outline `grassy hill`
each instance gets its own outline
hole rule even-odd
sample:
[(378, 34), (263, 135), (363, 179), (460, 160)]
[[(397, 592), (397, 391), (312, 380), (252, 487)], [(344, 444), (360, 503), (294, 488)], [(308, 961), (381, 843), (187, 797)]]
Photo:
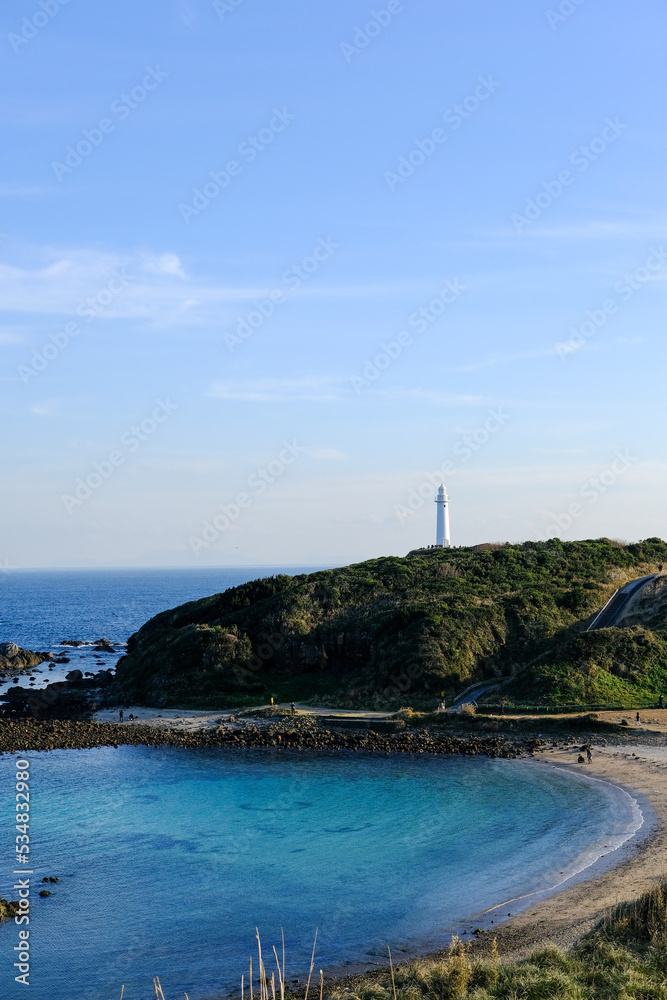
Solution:
[(252, 582), (160, 614), (145, 624), (128, 642), (128, 654), (117, 665), (116, 697), (125, 703), (214, 709), (290, 699), (366, 707), (433, 706), (443, 690), (448, 699), (477, 679), (509, 677), (507, 697), (516, 702), (593, 703), (610, 700), (626, 704), (667, 690), (667, 631), (640, 625), (583, 635), (586, 624), (618, 586), (667, 562), (667, 544), (655, 538), (627, 546), (606, 539), (564, 543), (559, 540), (419, 551), (402, 558), (380, 558), (347, 567), (292, 577), (282, 575)]
[(495, 701), (501, 692), (505, 705), (565, 706), (592, 705), (625, 706), (654, 703), (661, 693), (667, 698), (667, 628), (658, 633), (638, 626), (626, 628), (608, 628), (575, 636), (541, 657), (495, 694)]

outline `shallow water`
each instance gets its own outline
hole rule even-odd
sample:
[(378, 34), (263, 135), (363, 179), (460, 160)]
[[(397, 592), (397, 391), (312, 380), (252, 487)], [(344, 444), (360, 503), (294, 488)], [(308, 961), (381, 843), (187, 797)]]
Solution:
[[(152, 977), (159, 974), (168, 1000), (188, 992), (191, 1000), (216, 997), (239, 985), (259, 925), (267, 962), (285, 929), (289, 978), (307, 972), (315, 927), (319, 927), (315, 970), (383, 957), (388, 943), (399, 960), (402, 948), (443, 945), (448, 931), (467, 923), (484, 909), (527, 892), (546, 889), (625, 839), (641, 818), (631, 797), (619, 789), (531, 762), (458, 758), (127, 747), (27, 755), (32, 763), (33, 883), (50, 874), (60, 878), (49, 899), (31, 898), (32, 995), (49, 1000), (108, 1000), (119, 995), (124, 982), (126, 1000), (149, 998)], [(0, 994), (10, 1000), (24, 995), (24, 986), (13, 983), (12, 957), (18, 929), (10, 921), (0, 926)], [(14, 757), (0, 757), (0, 806), (5, 817), (14, 811)], [(10, 862), (0, 870), (0, 895), (13, 899)], [(11, 829), (3, 823), (4, 857), (10, 857)]]

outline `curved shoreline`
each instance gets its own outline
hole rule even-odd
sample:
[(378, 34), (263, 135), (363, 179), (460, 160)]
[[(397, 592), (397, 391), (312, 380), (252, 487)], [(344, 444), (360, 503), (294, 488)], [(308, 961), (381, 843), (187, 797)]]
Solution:
[(488, 927), (475, 943), (475, 951), (482, 954), (490, 952), (495, 937), (502, 959), (518, 960), (550, 943), (564, 949), (571, 947), (600, 920), (608, 909), (623, 901), (637, 898), (667, 874), (667, 753), (662, 760), (651, 756), (652, 747), (642, 747), (645, 757), (633, 757), (630, 747), (621, 744), (595, 749), (593, 764), (580, 765), (568, 758), (565, 752), (545, 750), (536, 755), (538, 760), (572, 771), (580, 776), (604, 781), (619, 788), (636, 801), (644, 817), (643, 825), (614, 850), (602, 855), (566, 881), (571, 884), (553, 887), (513, 915), (494, 924), (493, 934), (488, 933)]
[[(640, 820), (619, 842), (607, 852), (599, 854), (554, 885), (502, 901), (439, 933), (444, 939), (442, 948), (434, 949), (433, 939), (409, 942), (402, 950), (401, 963), (417, 958), (436, 960), (446, 954), (446, 949), (452, 937), (457, 936), (469, 940), (474, 930), (473, 945), (475, 952), (485, 953), (491, 950), (494, 940), (498, 940), (501, 959), (522, 957), (529, 952), (551, 943), (557, 943), (548, 930), (541, 936), (533, 939), (523, 933), (523, 921), (532, 927), (531, 914), (542, 902), (557, 909), (565, 892), (576, 886), (587, 886), (592, 895), (597, 880), (607, 874), (613, 874), (620, 865), (628, 863), (648, 844), (657, 824), (655, 811), (642, 794), (616, 780), (587, 773), (583, 770), (584, 765), (575, 769), (560, 763), (551, 765), (576, 780), (598, 782), (618, 791), (631, 800)], [(341, 984), (389, 966), (388, 960), (383, 958), (372, 963), (354, 962), (348, 967), (336, 966), (329, 968), (329, 974)], [(510, 914), (491, 916), (501, 909), (520, 900), (524, 902)], [(541, 755), (537, 760), (522, 758), (520, 762), (522, 766), (538, 767), (543, 759)], [(513, 949), (510, 954), (500, 948), (501, 939), (511, 940)], [(522, 926), (518, 932), (514, 929), (519, 922)], [(626, 857), (617, 857), (619, 850)], [(591, 918), (591, 926), (597, 920)], [(667, 793), (667, 778), (664, 787)]]
[[(606, 867), (613, 867), (623, 859), (615, 860), (613, 856), (626, 845), (630, 847), (632, 842), (644, 827), (647, 818), (639, 805), (639, 796), (635, 796), (626, 788), (615, 782), (577, 771), (569, 772), (561, 765), (550, 765), (555, 769), (568, 773), (573, 779), (606, 785), (618, 791), (630, 800), (637, 824), (624, 835), (613, 835), (607, 839), (614, 840), (622, 839), (610, 848), (592, 857), (587, 854), (579, 857), (589, 858), (584, 864), (567, 874), (563, 879), (551, 886), (505, 900), (483, 911), (481, 916), (485, 916), (502, 907), (518, 902), (538, 897), (534, 902), (560, 891), (563, 886), (575, 879), (596, 878), (595, 873), (588, 877), (586, 873), (600, 861), (607, 862)], [(533, 904), (528, 902), (520, 911)], [(644, 806), (645, 812), (648, 806)]]
[[(535, 767), (541, 761), (574, 773), (579, 777), (603, 781), (623, 791), (637, 803), (644, 817), (644, 823), (619, 846), (568, 878), (569, 885), (557, 886), (538, 892), (539, 897), (508, 916), (499, 917), (493, 922), (482, 914), (448, 931), (447, 940), (454, 933), (469, 941), (472, 928), (482, 927), (482, 932), (472, 940), (473, 957), (490, 958), (496, 945), (501, 961), (519, 961), (551, 944), (566, 951), (595, 926), (608, 910), (620, 902), (638, 897), (667, 874), (667, 745), (662, 762), (654, 766), (642, 758), (631, 757), (630, 749), (621, 743), (605, 748), (595, 748), (593, 764), (577, 765), (578, 750), (570, 751), (573, 761), (563, 752), (545, 750), (536, 754)], [(330, 976), (339, 986), (356, 991), (361, 980), (389, 967), (388, 959), (379, 956), (377, 961), (330, 969)], [(424, 942), (400, 957), (399, 964), (418, 958), (437, 962), (448, 955), (446, 947), (435, 949)], [(613, 760), (619, 754), (624, 760)]]

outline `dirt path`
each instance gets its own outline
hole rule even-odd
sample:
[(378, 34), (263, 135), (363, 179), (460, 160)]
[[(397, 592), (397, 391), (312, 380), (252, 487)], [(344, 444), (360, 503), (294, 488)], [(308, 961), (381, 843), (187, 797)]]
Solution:
[[(271, 708), (280, 709), (286, 714), (290, 714), (291, 708), (289, 703), (274, 705), (266, 705), (234, 710), (230, 709), (213, 711), (150, 708), (143, 706), (129, 706), (123, 709), (124, 717), (123, 725), (131, 724), (130, 715), (134, 716), (134, 721), (162, 728), (171, 728), (189, 731), (211, 728), (238, 718), (238, 713), (242, 711), (244, 716), (254, 711), (260, 711)], [(383, 720), (389, 718), (393, 713), (389, 712), (363, 711), (317, 707), (296, 703), (296, 708), (299, 715), (351, 718), (362, 720)], [(93, 719), (98, 722), (119, 722), (119, 709), (104, 709), (94, 714)]]

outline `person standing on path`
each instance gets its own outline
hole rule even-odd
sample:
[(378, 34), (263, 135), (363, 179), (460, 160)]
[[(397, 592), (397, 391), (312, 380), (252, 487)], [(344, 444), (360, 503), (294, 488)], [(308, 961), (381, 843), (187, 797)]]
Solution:
[(589, 746), (587, 749), (587, 758), (588, 762), (591, 762), (592, 760), (592, 754), (591, 749)]
[(294, 715), (296, 714), (296, 707), (294, 702), (292, 700), (291, 705), (291, 714)]
[(122, 724), (123, 721), (124, 715), (124, 710), (121, 708), (119, 712), (119, 720)]

